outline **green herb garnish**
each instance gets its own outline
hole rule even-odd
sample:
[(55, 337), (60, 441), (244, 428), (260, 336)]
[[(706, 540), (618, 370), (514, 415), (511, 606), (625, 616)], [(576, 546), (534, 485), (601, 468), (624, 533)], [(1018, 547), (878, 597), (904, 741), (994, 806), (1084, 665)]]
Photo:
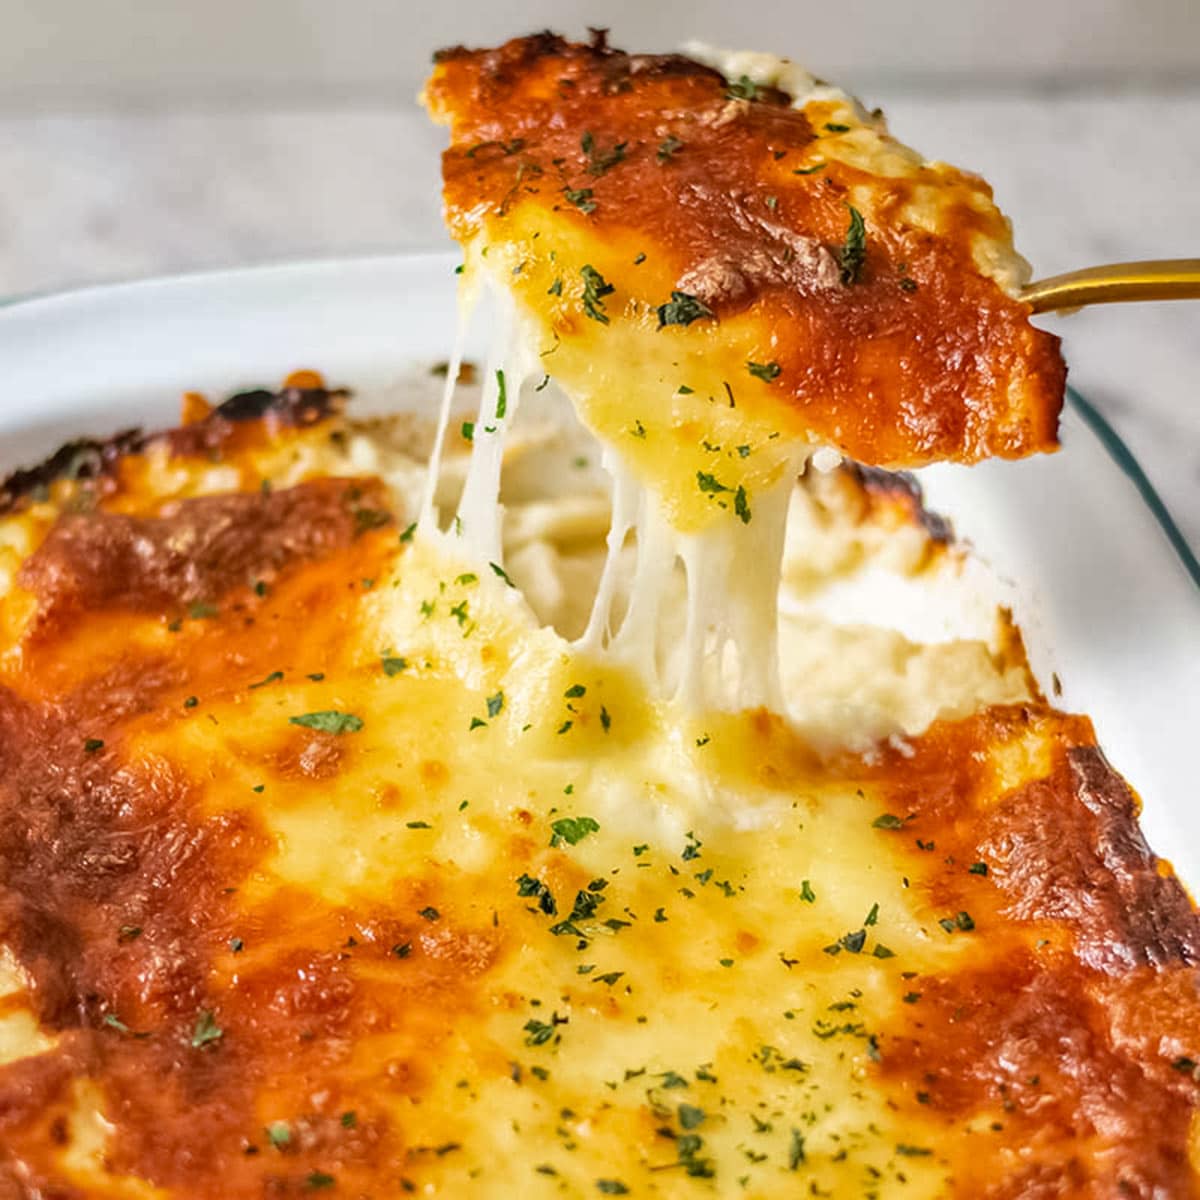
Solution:
[(504, 418), (506, 414), (507, 404), (506, 383), (504, 371), (498, 368), (495, 373), (498, 387), (498, 393), (495, 411), (495, 419), (499, 420)]
[(190, 1043), (193, 1048), (200, 1048), (220, 1040), (223, 1036), (223, 1030), (217, 1025), (213, 1012), (209, 1010), (203, 1010), (199, 1015), (191, 1036)]
[(744, 100), (753, 101), (757, 99), (760, 91), (759, 86), (749, 77), (743, 74), (735, 81), (728, 84), (725, 94), (727, 99)]
[(336, 710), (323, 710), (290, 717), (288, 723), (336, 735), (360, 731), (365, 723), (356, 715)]
[(612, 148), (606, 151), (600, 151), (591, 132), (586, 130), (581, 139), (581, 148), (588, 161), (586, 168), (589, 174), (600, 176), (624, 159), (627, 142), (616, 143)]
[(669, 163), (682, 147), (684, 143), (673, 135), (668, 135), (660, 144), (657, 150), (657, 161), (661, 164)]
[(585, 314), (590, 318), (606, 325), (610, 323), (606, 313), (603, 298), (613, 293), (615, 289), (613, 285), (607, 282), (602, 275), (588, 263), (580, 268), (584, 284), (582, 302)]
[(695, 296), (676, 290), (672, 290), (670, 301), (657, 307), (658, 330), (670, 325), (688, 325), (699, 319), (714, 316), (713, 312)]
[(588, 816), (559, 818), (550, 824), (553, 833), (550, 843), (550, 847), (557, 847), (564, 843), (571, 845), (575, 845), (585, 837), (598, 831), (600, 826), (594, 819)]
[(563, 193), (566, 199), (587, 216), (596, 210), (597, 205), (593, 198), (593, 188), (582, 188), (578, 189), (564, 188)]
[(860, 212), (852, 206), (848, 205), (850, 221), (844, 244), (837, 250), (842, 284), (849, 285), (858, 282), (866, 256), (866, 232), (864, 220)]
[(774, 381), (781, 373), (782, 369), (778, 363), (774, 361), (762, 363), (747, 361), (747, 369), (751, 375), (768, 383)]

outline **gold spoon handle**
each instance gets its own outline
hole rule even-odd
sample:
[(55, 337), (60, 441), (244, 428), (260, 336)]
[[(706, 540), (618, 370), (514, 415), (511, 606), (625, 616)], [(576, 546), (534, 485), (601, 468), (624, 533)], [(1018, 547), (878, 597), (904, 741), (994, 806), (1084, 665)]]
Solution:
[(1184, 299), (1200, 299), (1200, 259), (1183, 259), (1124, 263), (1088, 268), (1033, 282), (1022, 290), (1021, 297), (1037, 312), (1074, 309), (1087, 305), (1118, 302)]

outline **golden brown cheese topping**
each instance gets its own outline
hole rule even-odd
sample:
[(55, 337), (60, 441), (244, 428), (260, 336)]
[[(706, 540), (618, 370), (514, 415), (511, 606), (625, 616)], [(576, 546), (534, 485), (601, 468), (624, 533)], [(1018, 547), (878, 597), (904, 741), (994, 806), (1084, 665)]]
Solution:
[(1196, 1195), (1200, 924), (1181, 886), (1139, 837), (1134, 796), (1103, 760), (1088, 725), (1031, 697), (874, 742), (862, 752), (819, 746), (796, 724), (764, 711), (683, 716), (618, 666), (582, 654), (533, 620), (504, 574), (457, 562), (447, 546), (414, 532), (405, 500), (361, 471), (367, 453), (324, 400), (300, 423), (287, 393), (236, 423), (216, 412), (172, 435), (93, 455), (81, 479), (56, 479), (63, 466), (15, 482), (0, 540), (0, 718), (0, 945), (0, 1194), (24, 1197), (532, 1196), (1181, 1197)]
[[(468, 254), (468, 271), (484, 270), (508, 292), (539, 342), (544, 370), (565, 386), (592, 427), (611, 440), (644, 439), (627, 452), (647, 476), (662, 473), (665, 443), (683, 441), (694, 448), (722, 417), (714, 408), (737, 405), (769, 437), (829, 446), (863, 462), (892, 466), (1022, 455), (1054, 448), (1065, 375), (1056, 337), (1030, 326), (1028, 306), (1004, 289), (1016, 279), (1009, 227), (982, 179), (927, 161), (888, 137), (883, 121), (827, 88), (798, 98), (744, 76), (734, 79), (682, 56), (629, 55), (609, 48), (601, 35), (585, 46), (543, 33), (488, 50), (450, 49), (439, 54), (424, 98), (434, 117), (450, 127), (451, 144), (443, 159), (447, 221)], [(734, 463), (727, 486), (754, 488)], [(679, 474), (694, 487), (694, 460)]]

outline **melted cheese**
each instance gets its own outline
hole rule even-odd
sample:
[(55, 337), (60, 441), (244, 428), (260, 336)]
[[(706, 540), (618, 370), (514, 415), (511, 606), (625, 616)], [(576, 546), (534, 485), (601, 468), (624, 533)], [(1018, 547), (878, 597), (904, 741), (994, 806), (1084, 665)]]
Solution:
[[(0, 1070), (60, 1069), (62, 1084), (12, 1120), (5, 1149), (19, 1183), (118, 1196), (409, 1192), (433, 1196), (868, 1196), (1021, 1195), (1026, 1180), (1124, 1182), (1132, 1154), (1126, 1109), (1161, 1122), (1151, 1183), (1184, 1179), (1191, 1127), (1173, 1108), (1197, 1013), (1151, 970), (1112, 982), (1081, 951), (1124, 870), (1191, 951), (1169, 875), (1126, 835), (1094, 837), (1089, 820), (1130, 798), (1100, 774), (1087, 725), (1038, 704), (1016, 633), (993, 607), (926, 641), (874, 621), (861, 584), (962, 586), (963, 561), (914, 524), (915, 502), (880, 498), (849, 470), (820, 474), (802, 429), (766, 400), (734, 339), (672, 341), (637, 295), (607, 284), (609, 257), (633, 259), (629, 235), (597, 247), (565, 230), (546, 256), (517, 217), (503, 244), (470, 246), (462, 300), (463, 325), (482, 286), (500, 301), (474, 419), (455, 440), (452, 416), (465, 332), (456, 336), (427, 472), (341, 425), (232, 440), (219, 464), (152, 445), (90, 499), (104, 517), (176, 519), (162, 501), (235, 489), (258, 496), (344, 474), (356, 479), (322, 494), (358, 505), (367, 469), (392, 482), (398, 529), (382, 510), (331, 508), (330, 536), (293, 561), (296, 539), (279, 541), (257, 586), (240, 577), (181, 617), (153, 590), (82, 613), (47, 607), (68, 569), (27, 573), (60, 513), (86, 508), (86, 485), (57, 483), (48, 501), (0, 523), (0, 723), (34, 731), (2, 748), (34, 833), (22, 854), (43, 853), (64, 878), (12, 907), (17, 934), (65, 927), (88, 953), (61, 962), (65, 1039), (34, 1019), (46, 953), (0, 961)], [(610, 482), (550, 480), (551, 447), (578, 457), (578, 435), (537, 426), (535, 383), (560, 369)], [(804, 106), (848, 115), (847, 99), (764, 59), (728, 68), (802, 90)], [(94, 847), (43, 834), (65, 812), (83, 821), (108, 804)], [(1084, 820), (1063, 842), (1084, 866), (1056, 861), (1045, 819)], [(1029, 1016), (988, 1009), (993, 977), (1033, 1006)], [(1102, 932), (1128, 960), (1143, 937), (1118, 914)], [(1034, 875), (1014, 912), (1008, 880), (1044, 860), (1049, 900)], [(1154, 1013), (1155, 1046), (1129, 1049), (1143, 1012)], [(1128, 856), (1097, 868), (1086, 856), (1107, 840)], [(1047, 1098), (1065, 1116), (1037, 1138)], [(529, 298), (550, 295), (558, 307), (547, 324)], [(1094, 1074), (1121, 1080), (1112, 1095), (1088, 1082)]]
[[(883, 1092), (867, 1085), (878, 1031), (897, 1021), (902, 971), (974, 956), (975, 946), (946, 937), (910, 887), (917, 875), (878, 833), (868, 854), (846, 858), (883, 803), (860, 781), (831, 777), (803, 739), (766, 714), (712, 711), (694, 671), (719, 672), (727, 639), (773, 663), (774, 602), (789, 486), (759, 505), (754, 529), (768, 530), (765, 562), (746, 561), (747, 527), (735, 519), (681, 535), (628, 467), (616, 462), (608, 556), (572, 526), (545, 523), (568, 502), (528, 497), (504, 516), (511, 546), (592, 547), (582, 590), (599, 592), (591, 626), (574, 645), (538, 621), (524, 595), (489, 567), (494, 544), (461, 501), (462, 536), (430, 528), (402, 545), (380, 534), (359, 565), (311, 569), (267, 600), (254, 641), (201, 620), (172, 635), (153, 619), (133, 637), (151, 654), (182, 653), (194, 674), (181, 686), (203, 698), (194, 710), (168, 698), (122, 727), (122, 754), (137, 772), (172, 762), (191, 774), (210, 818), (253, 811), (272, 849), (240, 885), (229, 930), (246, 949), (217, 959), (209, 986), (232, 1039), (243, 992), (255, 996), (286, 947), (320, 944), (331, 920), (361, 945), (347, 959), (356, 988), (382, 987), (395, 977), (374, 913), (397, 913), (416, 964), (459, 958), (464, 965), (443, 1005), (407, 1009), (404, 1026), (360, 1034), (327, 1102), (301, 1078), (278, 1081), (260, 1095), (250, 1143), (263, 1127), (301, 1128), (331, 1102), (398, 1125), (408, 1146), (456, 1146), (403, 1165), (429, 1195), (590, 1194), (604, 1181), (657, 1196), (690, 1195), (710, 1177), (723, 1189), (742, 1177), (754, 1195), (792, 1194), (798, 1176), (835, 1194), (855, 1193), (865, 1179), (906, 1180), (905, 1195), (938, 1195), (948, 1161), (896, 1149), (936, 1147), (938, 1125), (898, 1115)], [(311, 433), (225, 466), (223, 475), (152, 452), (128, 477), (193, 496), (223, 486), (230, 469), (248, 485), (374, 463), (418, 501), (437, 492), (375, 440)], [(105, 1169), (107, 1096), (92, 1085), (74, 1098), (68, 1151), (55, 1160), (62, 1179), (117, 1195), (175, 1195)], [(327, 708), (359, 714), (363, 728), (339, 738), (336, 775), (327, 781), (287, 718)], [(370, 590), (341, 599), (304, 636), (276, 639), (271, 621), (344, 572), (372, 575)], [(793, 508), (791, 562), (828, 537), (834, 508)], [(22, 1008), (0, 1023), (0, 1040), (14, 1057), (51, 1047)], [(437, 1069), (420, 1071), (419, 1106), (382, 1086), (390, 1071), (421, 1062), (430, 1046)], [(298, 1179), (328, 1170), (343, 1188), (362, 1178), (352, 1165), (308, 1154), (292, 1165)], [(873, 913), (867, 954), (851, 959), (825, 950)], [(472, 446), (487, 468), (467, 467), (465, 489), (491, 487), (499, 438)], [(1009, 687), (984, 656), (968, 695)], [(779, 682), (734, 669), (735, 687), (769, 696)], [(241, 648), (234, 676), (216, 643), (230, 635)], [(521, 880), (549, 889), (556, 911), (547, 913)], [(9, 683), (20, 680), (19, 638), (10, 647)], [(478, 420), (495, 413), (496, 388), (483, 392)], [(274, 924), (282, 896), (292, 912), (285, 933)], [(126, 509), (163, 493), (122, 492)], [(721, 597), (726, 577), (744, 581), (736, 600)], [(9, 544), (37, 518), (7, 522)], [(125, 1006), (116, 1014), (136, 1031), (143, 1015)], [(554, 835), (561, 820), (581, 836), (572, 844)], [(826, 625), (802, 640), (845, 636)], [(493, 371), (522, 373), (502, 354)], [(869, 527), (847, 512), (846, 534)], [(102, 651), (87, 669), (109, 669)]]

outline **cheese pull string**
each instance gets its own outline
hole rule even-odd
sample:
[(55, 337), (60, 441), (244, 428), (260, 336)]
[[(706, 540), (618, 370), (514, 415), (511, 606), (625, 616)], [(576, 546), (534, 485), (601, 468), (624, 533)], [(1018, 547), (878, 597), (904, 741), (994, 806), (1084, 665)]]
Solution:
[(1200, 299), (1200, 258), (1145, 261), (1113, 264), (1082, 269), (1033, 282), (1022, 289), (1020, 296), (1036, 312), (1070, 312), (1089, 305), (1143, 301), (1159, 301), (1183, 299)]

